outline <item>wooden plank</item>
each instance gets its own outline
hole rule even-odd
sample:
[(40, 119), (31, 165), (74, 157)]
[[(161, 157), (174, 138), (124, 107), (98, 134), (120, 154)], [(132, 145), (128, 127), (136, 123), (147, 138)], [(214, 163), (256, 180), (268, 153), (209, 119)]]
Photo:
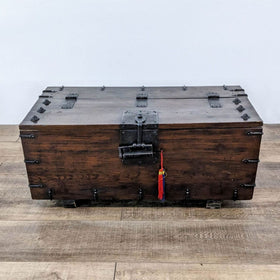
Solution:
[(0, 166), (0, 174), (5, 174), (9, 176), (12, 176), (12, 174), (22, 175), (26, 175), (26, 170), (25, 165), (23, 160), (23, 156), (18, 157), (18, 161), (13, 162), (9, 160), (5, 157), (1, 158), (1, 160), (4, 160)]
[(9, 144), (4, 140), (0, 147), (1, 161), (6, 164), (0, 167), (0, 190), (1, 194), (0, 213), (0, 240), (1, 251), (0, 258), (0, 279), (40, 279), (45, 278), (78, 279), (114, 279), (114, 267), (117, 260), (115, 279), (207, 279), (238, 279), (279, 280), (280, 244), (280, 212), (279, 202), (280, 162), (277, 155), (279, 148), (277, 144), (280, 133), (278, 126), (264, 125), (263, 143), (268, 146), (261, 150), (261, 155), (266, 159), (259, 164), (256, 190), (252, 201), (225, 202), (223, 209), (210, 211), (202, 208), (160, 207), (86, 207), (75, 209), (65, 209), (50, 201), (31, 201), (26, 175), (20, 175), (23, 165), (20, 146)]
[[(279, 169), (267, 168), (264, 166), (260, 168), (261, 173), (257, 182), (257, 186), (253, 201), (225, 201), (222, 209), (218, 210), (210, 211), (206, 209), (198, 208), (172, 207), (126, 207), (122, 208), (118, 205), (112, 208), (108, 207), (97, 207), (70, 209), (61, 208), (61, 204), (54, 201), (45, 201), (31, 200), (26, 175), (18, 175), (8, 176), (4, 174), (0, 175), (0, 190), (2, 197), (0, 207), (0, 220), (66, 220), (70, 217), (75, 220), (120, 220), (121, 215), (123, 220), (173, 220), (224, 219), (253, 220), (280, 219), (278, 203), (280, 201), (279, 184)], [(272, 178), (273, 180), (269, 180), (268, 176)]]
[[(19, 141), (20, 143), (19, 134), (19, 130), (17, 125), (0, 125), (0, 141), (4, 142), (8, 142)], [(264, 124), (264, 130), (263, 141), (270, 140), (279, 140), (280, 134), (280, 125), (278, 124)]]
[(280, 199), (279, 185), (280, 179), (280, 163), (260, 163), (257, 176), (256, 187), (253, 200), (249, 201), (224, 201), (223, 204), (222, 209), (210, 211), (210, 212), (206, 209), (199, 208), (169, 207), (166, 208), (162, 207), (159, 208), (155, 207), (125, 207), (122, 211), (122, 220), (187, 220), (212, 219), (249, 220), (266, 220), (273, 219), (280, 220), (280, 209), (279, 205)]
[(254, 199), (250, 201), (224, 201), (221, 209), (209, 211), (208, 209), (195, 207), (122, 207), (122, 220), (129, 221), (137, 221), (135, 220), (144, 221), (182, 221), (219, 220), (228, 220), (249, 221), (280, 221), (280, 211), (279, 204), (280, 200), (279, 187), (271, 189), (268, 188), (264, 190), (258, 189), (255, 192)]
[[(122, 220), (179, 220), (197, 220), (201, 219), (208, 220), (217, 219), (244, 220), (256, 220), (260, 221), (265, 220), (279, 220), (280, 216), (278, 204), (280, 200), (279, 186), (277, 184), (278, 178), (275, 184), (270, 184), (270, 181), (264, 181), (263, 185), (257, 185), (253, 201), (225, 201), (222, 209), (210, 211), (206, 209), (200, 208), (172, 207), (121, 207), (117, 203), (110, 207), (83, 207), (75, 209), (65, 209), (61, 207), (61, 203), (54, 201), (45, 201), (31, 200), (27, 180), (25, 175), (14, 175), (10, 177), (6, 175), (0, 175), (0, 190), (2, 197), (0, 207), (0, 220), (68, 220), (71, 216), (71, 220), (120, 220), (122, 216)], [(273, 176), (273, 169), (269, 174)], [(261, 173), (265, 174), (265, 170)]]
[(241, 265), (202, 264), (182, 264), (160, 263), (118, 263), (115, 280), (151, 280), (149, 279), (157, 280), (186, 280), (184, 279), (193, 280), (201, 280), (199, 279), (210, 280), (248, 280), (252, 279), (257, 280), (279, 280), (280, 266), (278, 265), (255, 265), (251, 264)]
[(257, 183), (257, 188), (263, 189), (264, 188), (271, 188), (276, 187), (274, 188), (279, 188), (280, 176), (280, 162), (266, 162), (260, 161), (259, 166), (257, 174), (257, 178), (256, 185)]
[[(67, 127), (63, 129), (41, 127), (42, 130), (34, 132), (35, 138), (31, 139), (22, 139), (24, 149), (25, 159), (34, 159), (39, 160), (40, 164), (27, 164), (27, 168), (30, 184), (41, 184), (47, 187), (31, 189), (33, 198), (42, 199), (48, 198), (48, 185), (54, 190), (54, 199), (91, 199), (94, 188), (98, 190), (99, 199), (138, 199), (138, 190), (140, 186), (143, 190), (145, 200), (157, 200), (157, 181), (158, 163), (148, 166), (124, 165), (119, 158), (118, 150), (119, 142), (119, 130), (97, 130), (92, 126), (86, 126), (82, 127), (76, 126), (75, 129)], [(175, 130), (171, 132), (167, 130), (159, 130), (159, 148), (164, 150), (165, 165), (168, 175), (166, 179), (166, 186), (171, 186), (167, 192), (167, 200), (173, 201), (184, 200), (186, 188), (190, 189), (192, 199), (232, 199), (234, 189), (238, 189), (238, 199), (248, 199), (252, 197), (253, 189), (240, 187), (241, 184), (254, 184), (257, 164), (244, 164), (242, 159), (258, 159), (259, 154), (260, 136), (247, 136), (247, 129), (197, 129)]]
[(83, 207), (71, 209), (62, 207), (62, 203), (57, 201), (41, 201), (31, 199), (30, 192), (26, 175), (18, 175), (8, 176), (4, 174), (0, 174), (0, 190), (1, 194), (0, 213), (0, 220), (53, 220), (106, 220), (120, 220), (121, 216), (121, 208), (99, 207)]
[(115, 263), (85, 262), (19, 262), (0, 262), (0, 278), (5, 280), (32, 279), (78, 279), (89, 280), (96, 279), (109, 280), (113, 280), (114, 278)]
[(275, 141), (279, 141), (280, 137), (280, 124), (264, 124), (264, 133), (262, 139), (264, 141), (268, 141), (272, 140)]
[(8, 158), (13, 157), (17, 157), (22, 156), (22, 147), (21, 143), (16, 141), (17, 142), (6, 141), (8, 142), (1, 142), (0, 155), (0, 161), (1, 161), (3, 157)]
[(0, 261), (50, 261), (54, 262), (61, 261), (137, 262), (207, 263), (234, 264), (280, 264), (280, 221), (244, 221), (218, 220), (206, 221), (202, 219), (198, 221), (70, 221), (15, 221), (0, 221), (1, 234), (0, 239), (1, 254)]
[[(227, 90), (222, 86), (190, 86), (186, 87), (180, 86), (147, 87), (146, 85), (144, 88), (144, 93), (148, 93), (149, 98), (186, 98), (184, 99), (193, 98), (208, 98), (208, 93), (213, 92), (217, 93), (221, 98), (223, 97), (227, 98), (239, 96), (247, 96), (244, 90), (240, 86), (236, 85), (234, 86), (227, 86)], [(59, 91), (58, 87), (48, 87), (47, 89), (51, 90), (55, 90), (57, 92), (48, 93), (44, 94), (46, 99), (48, 95), (54, 97), (64, 99), (67, 94), (75, 92), (80, 93), (79, 98), (87, 99), (92, 98), (104, 98), (104, 96), (111, 98), (115, 98), (128, 99), (132, 97), (135, 98), (137, 93), (143, 93), (143, 87), (107, 87), (103, 90), (101, 90), (101, 87), (64, 87), (63, 91)]]
[(17, 125), (1, 125), (0, 128), (0, 142), (15, 141), (19, 138), (19, 129)]
[(261, 153), (260, 160), (263, 162), (280, 162), (280, 139), (277, 140), (265, 141), (262, 142), (261, 147)]
[[(136, 94), (142, 91), (138, 88), (113, 88), (102, 91), (98, 88), (65, 88), (63, 91), (55, 93), (50, 99), (40, 97), (21, 124), (21, 129), (24, 129), (24, 125), (31, 126), (35, 128), (39, 125), (105, 125), (113, 128), (117, 128), (121, 122), (122, 113), (127, 110), (140, 110), (136, 106)], [(165, 128), (178, 127), (177, 123), (183, 128), (202, 126), (205, 127), (221, 125), (225, 127), (230, 127), (235, 126), (241, 127), (248, 126), (261, 126), (262, 122), (255, 110), (246, 96), (238, 96), (239, 100), (244, 108), (245, 112), (250, 116), (250, 120), (244, 121), (241, 117), (241, 113), (236, 110), (237, 105), (233, 103), (234, 97), (237, 93), (219, 87), (219, 94), (232, 98), (220, 98), (219, 102), (223, 105), (219, 108), (211, 108), (207, 99), (207, 94), (213, 91), (217, 92), (218, 87), (211, 87), (207, 88), (193, 87), (184, 92), (182, 88), (157, 89), (149, 89), (150, 97), (148, 100), (148, 106), (143, 110), (156, 110), (159, 114), (159, 121), (160, 125), (166, 125)], [(73, 108), (69, 109), (63, 109), (62, 105), (66, 102), (64, 98), (71, 92), (75, 92), (79, 95)], [(34, 124), (31, 120), (34, 115), (38, 118), (38, 122)], [(40, 107), (44, 108), (44, 113), (37, 113)], [(43, 104), (46, 99), (51, 103), (46, 106)]]

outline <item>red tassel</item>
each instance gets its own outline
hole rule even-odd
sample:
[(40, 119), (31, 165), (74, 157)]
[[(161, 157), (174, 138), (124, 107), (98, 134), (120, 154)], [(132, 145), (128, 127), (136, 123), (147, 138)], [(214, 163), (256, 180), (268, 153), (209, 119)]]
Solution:
[(161, 168), (159, 169), (158, 178), (158, 199), (162, 201), (166, 200), (165, 199), (165, 171), (163, 167), (163, 152), (161, 149)]

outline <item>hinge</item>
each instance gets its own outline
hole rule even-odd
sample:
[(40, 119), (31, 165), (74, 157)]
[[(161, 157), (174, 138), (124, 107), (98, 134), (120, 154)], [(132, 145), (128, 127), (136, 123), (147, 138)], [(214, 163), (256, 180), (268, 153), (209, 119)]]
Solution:
[(80, 94), (75, 93), (71, 93), (69, 94), (65, 97), (66, 103), (61, 106), (62, 109), (72, 109), (75, 103), (76, 102), (79, 95)]
[(210, 92), (206, 95), (208, 96), (208, 101), (211, 108), (221, 108), (222, 106), (219, 100), (220, 97), (219, 94), (218, 94), (214, 92)]
[(46, 88), (46, 89), (42, 91), (42, 94), (38, 97), (47, 98), (52, 98), (54, 93), (59, 92), (57, 91), (62, 91), (64, 88), (64, 86), (62, 86), (56, 89), (50, 89)]
[(148, 103), (148, 94), (144, 92), (140, 92), (142, 93), (137, 93), (136, 98), (136, 107), (147, 107)]
[(250, 163), (259, 163), (259, 159), (243, 159), (242, 162), (247, 164)]
[(57, 92), (57, 90), (50, 89), (47, 89), (43, 90), (41, 95), (38, 97), (45, 98), (53, 98), (53, 94)]
[(237, 94), (237, 96), (247, 96), (247, 94), (243, 93), (245, 92), (244, 89), (243, 89), (240, 87), (229, 86), (223, 85), (223, 89), (226, 90), (233, 92), (243, 92), (242, 94)]
[(41, 92), (46, 93), (54, 93), (58, 91), (50, 89), (46, 89)]

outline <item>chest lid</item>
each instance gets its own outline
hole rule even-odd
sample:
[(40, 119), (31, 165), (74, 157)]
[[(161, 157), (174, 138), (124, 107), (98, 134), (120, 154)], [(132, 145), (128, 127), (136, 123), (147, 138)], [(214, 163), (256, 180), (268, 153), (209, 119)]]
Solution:
[[(251, 104), (243, 89), (239, 86), (184, 87), (67, 87), (49, 87), (40, 95), (38, 100), (20, 125), (25, 128), (29, 127), (49, 125), (86, 125), (105, 126), (108, 128), (119, 128), (124, 117), (124, 112), (128, 111), (131, 115), (135, 115), (140, 110), (152, 112), (155, 111), (157, 115), (159, 128), (185, 128), (208, 127), (250, 127), (262, 125), (262, 121)], [(129, 122), (129, 117), (126, 121), (127, 126)]]

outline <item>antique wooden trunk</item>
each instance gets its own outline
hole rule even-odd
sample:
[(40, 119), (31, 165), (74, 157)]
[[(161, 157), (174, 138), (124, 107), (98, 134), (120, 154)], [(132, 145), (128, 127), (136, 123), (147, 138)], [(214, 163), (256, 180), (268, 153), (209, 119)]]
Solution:
[(262, 121), (254, 109), (243, 89), (239, 86), (185, 87), (47, 87), (20, 125), (20, 133), (32, 199), (80, 200), (85, 199), (103, 201), (133, 200), (158, 201), (158, 173), (160, 166), (160, 151), (163, 151), (163, 165), (166, 171), (164, 195), (167, 203), (189, 200), (247, 200), (253, 197), (262, 131)]

